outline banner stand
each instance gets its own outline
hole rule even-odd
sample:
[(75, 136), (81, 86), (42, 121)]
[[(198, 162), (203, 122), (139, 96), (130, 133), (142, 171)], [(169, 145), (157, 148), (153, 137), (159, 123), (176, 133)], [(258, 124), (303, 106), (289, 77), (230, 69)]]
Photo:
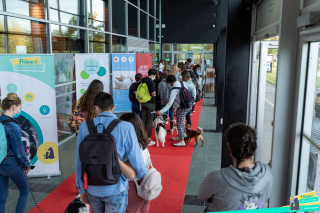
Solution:
[(54, 173), (44, 173), (38, 174), (32, 173), (34, 174), (28, 174), (27, 178), (36, 178), (43, 177), (47, 176), (47, 180), (48, 180), (52, 179), (50, 178), (56, 176), (61, 176), (61, 171)]

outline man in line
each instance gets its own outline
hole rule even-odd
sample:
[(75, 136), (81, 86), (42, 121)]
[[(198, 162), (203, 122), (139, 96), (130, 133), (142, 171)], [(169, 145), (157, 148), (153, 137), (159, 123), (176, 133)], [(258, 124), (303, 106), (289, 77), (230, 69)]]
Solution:
[(132, 112), (133, 112), (139, 115), (142, 121), (142, 113), (140, 109), (140, 105), (137, 99), (136, 98), (135, 91), (137, 91), (137, 89), (140, 83), (142, 78), (142, 74), (141, 73), (137, 73), (135, 76), (135, 78), (136, 82), (131, 85), (129, 91), (129, 98), (132, 104)]
[[(87, 126), (87, 122), (83, 122), (80, 127), (77, 142), (76, 149), (75, 168), (76, 184), (81, 196), (81, 200), (85, 203), (90, 203), (93, 212), (111, 212), (124, 213), (126, 209), (128, 201), (128, 180), (120, 178), (117, 184), (112, 185), (100, 186), (89, 185), (87, 190), (84, 189), (84, 185), (82, 179), (82, 164), (79, 157), (79, 148), (81, 143), (88, 134), (89, 136), (89, 131)], [(114, 136), (119, 159), (123, 161), (125, 156), (127, 161), (128, 160), (135, 171), (138, 178), (143, 178), (147, 171), (140, 149), (135, 130), (132, 124), (124, 121), (121, 121), (114, 129), (111, 133)], [(98, 126), (98, 133), (102, 133), (114, 119), (118, 119), (113, 112), (115, 108), (112, 96), (109, 94), (102, 92), (95, 97), (93, 103), (98, 116), (94, 120), (94, 125), (103, 124)], [(108, 208), (113, 210), (108, 210)]]
[[(190, 107), (186, 109), (180, 107), (180, 90), (182, 89), (172, 89), (170, 95), (169, 101), (165, 107), (161, 110), (156, 112), (157, 115), (160, 115), (168, 111), (169, 108), (173, 105), (174, 108), (177, 108), (176, 113), (177, 123), (178, 137), (174, 137), (173, 140), (178, 141), (180, 142), (178, 142), (173, 145), (177, 147), (181, 147), (185, 146), (184, 138), (185, 134), (185, 118), (187, 113), (191, 111), (191, 105)], [(175, 76), (171, 75), (169, 75), (166, 80), (166, 83), (170, 84), (173, 88), (181, 88), (181, 83), (177, 80)], [(193, 98), (194, 97), (196, 97), (196, 88), (191, 85), (185, 82), (181, 82), (187, 90), (192, 91)], [(183, 73), (182, 71), (182, 76), (187, 74), (186, 73), (190, 74), (187, 72), (189, 71), (184, 71)]]
[[(190, 75), (190, 73), (188, 72), (183, 72), (182, 75), (182, 81), (188, 83), (190, 85), (192, 85), (195, 89), (196, 87), (192, 81)], [(189, 112), (188, 112), (186, 116), (187, 124), (190, 124), (188, 125), (192, 126), (191, 121), (191, 115), (192, 115), (191, 111)], [(192, 108), (193, 111), (194, 109), (195, 104)], [(190, 89), (189, 92), (192, 92)]]

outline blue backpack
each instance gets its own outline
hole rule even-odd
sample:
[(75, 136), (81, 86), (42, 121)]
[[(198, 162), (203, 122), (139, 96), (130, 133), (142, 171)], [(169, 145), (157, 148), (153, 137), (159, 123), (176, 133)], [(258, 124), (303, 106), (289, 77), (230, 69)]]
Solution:
[(7, 155), (7, 139), (5, 129), (3, 125), (3, 124), (8, 123), (13, 121), (9, 120), (3, 120), (5, 121), (0, 121), (0, 163), (2, 163), (2, 162)]

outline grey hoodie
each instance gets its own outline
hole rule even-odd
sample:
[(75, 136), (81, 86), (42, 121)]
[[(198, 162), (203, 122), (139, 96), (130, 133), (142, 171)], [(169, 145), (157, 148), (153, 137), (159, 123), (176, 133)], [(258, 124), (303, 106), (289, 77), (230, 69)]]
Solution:
[(209, 212), (254, 209), (259, 209), (263, 208), (271, 195), (273, 179), (271, 168), (267, 165), (256, 161), (255, 167), (248, 169), (248, 171), (241, 171), (233, 166), (209, 173), (200, 185), (199, 192), (200, 199), (207, 202), (211, 202), (207, 210)]

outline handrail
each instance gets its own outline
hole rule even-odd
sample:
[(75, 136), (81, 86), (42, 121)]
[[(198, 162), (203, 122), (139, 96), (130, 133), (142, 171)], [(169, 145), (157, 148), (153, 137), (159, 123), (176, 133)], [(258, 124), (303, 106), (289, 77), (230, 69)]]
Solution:
[(320, 146), (311, 139), (307, 134), (303, 133), (303, 137), (312, 145), (320, 152)]

